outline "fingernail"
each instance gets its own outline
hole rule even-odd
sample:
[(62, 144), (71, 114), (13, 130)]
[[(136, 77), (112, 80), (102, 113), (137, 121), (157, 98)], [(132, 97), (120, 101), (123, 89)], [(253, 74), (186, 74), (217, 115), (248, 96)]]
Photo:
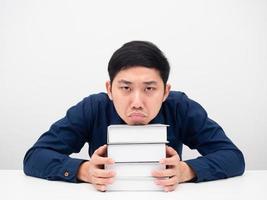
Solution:
[(115, 171), (111, 171), (113, 170), (109, 171), (109, 176), (112, 177), (116, 175)]
[(154, 172), (153, 170), (151, 174), (154, 176), (157, 176), (159, 172), (158, 170), (154, 170)]
[(159, 163), (164, 164), (165, 160), (163, 159), (162, 158), (159, 162)]
[(103, 185), (101, 188), (102, 191), (105, 191), (106, 189), (105, 185), (104, 187)]

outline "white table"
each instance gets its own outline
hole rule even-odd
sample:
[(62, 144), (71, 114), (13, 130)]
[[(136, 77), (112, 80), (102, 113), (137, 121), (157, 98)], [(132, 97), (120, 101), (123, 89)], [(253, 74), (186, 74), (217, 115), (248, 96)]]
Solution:
[(49, 181), (41, 179), (25, 176), (22, 170), (0, 170), (0, 200), (9, 199), (46, 200), (54, 200), (59, 199), (70, 200), (85, 199), (83, 200), (108, 199), (134, 199), (138, 200), (142, 199), (151, 200), (162, 199), (167, 200), (171, 199), (180, 200), (188, 200), (192, 199), (196, 200), (201, 199), (210, 199), (214, 200), (221, 199), (236, 199), (240, 200), (245, 199), (267, 199), (267, 170), (263, 171), (246, 171), (243, 176), (231, 178), (223, 180), (199, 183), (190, 183), (180, 184), (175, 191), (171, 192), (99, 192), (95, 190), (91, 184), (82, 183), (78, 184), (55, 181)]

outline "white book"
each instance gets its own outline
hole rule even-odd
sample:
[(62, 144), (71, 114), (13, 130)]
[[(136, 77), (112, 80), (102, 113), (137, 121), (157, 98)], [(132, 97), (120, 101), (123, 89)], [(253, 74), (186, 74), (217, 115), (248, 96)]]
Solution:
[(163, 189), (162, 187), (158, 185), (153, 181), (157, 180), (153, 177), (140, 177), (136, 178), (130, 177), (132, 178), (115, 178), (113, 183), (108, 185), (107, 187), (107, 191), (162, 191)]
[(112, 158), (114, 161), (119, 163), (122, 162), (157, 162), (161, 159), (166, 157), (166, 147), (165, 143), (153, 143), (149, 144), (112, 144), (108, 145), (107, 151), (108, 157)]
[(151, 172), (155, 170), (163, 170), (167, 167), (166, 166), (157, 162), (153, 162), (149, 163), (118, 163), (107, 165), (105, 167), (106, 169), (115, 171), (116, 173), (116, 177), (147, 177), (151, 176)]
[(108, 144), (119, 143), (157, 143), (166, 142), (167, 140), (167, 126), (169, 125), (159, 124), (150, 124), (148, 125), (112, 125), (108, 126), (108, 131), (107, 142)]

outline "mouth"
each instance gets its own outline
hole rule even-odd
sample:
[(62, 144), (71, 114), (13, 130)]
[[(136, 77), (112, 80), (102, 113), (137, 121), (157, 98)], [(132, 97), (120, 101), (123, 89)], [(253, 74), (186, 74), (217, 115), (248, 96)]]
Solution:
[(143, 122), (146, 117), (147, 116), (143, 113), (132, 113), (127, 116), (131, 119), (131, 121), (135, 123), (138, 122)]

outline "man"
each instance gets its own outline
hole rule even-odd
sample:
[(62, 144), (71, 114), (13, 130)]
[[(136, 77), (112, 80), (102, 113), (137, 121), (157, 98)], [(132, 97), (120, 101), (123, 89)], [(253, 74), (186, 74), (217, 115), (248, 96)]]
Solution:
[[(153, 43), (142, 41), (133, 41), (125, 44), (114, 53), (109, 61), (108, 68), (110, 80), (106, 82), (107, 93), (101, 93), (88, 96), (67, 111), (66, 116), (53, 124), (47, 132), (42, 135), (34, 145), (26, 154), (24, 160), (24, 172), (28, 175), (53, 180), (59, 180), (71, 182), (91, 182), (98, 191), (105, 191), (108, 184), (112, 183), (116, 174), (103, 168), (104, 164), (111, 164), (116, 162), (106, 156), (107, 127), (112, 124), (119, 124), (140, 125), (159, 123), (169, 125), (167, 136), (169, 143), (166, 149), (166, 156), (160, 162), (166, 165), (166, 169), (161, 171), (154, 171), (150, 174), (155, 177), (155, 183), (163, 187), (164, 191), (173, 191), (179, 183), (207, 181), (231, 177), (243, 174), (245, 165), (242, 153), (230, 140), (219, 125), (209, 118), (205, 110), (196, 102), (190, 99), (183, 92), (170, 91), (170, 86), (167, 82), (170, 69), (168, 61), (161, 51)], [(199, 151), (202, 156), (195, 159), (182, 161), (181, 157), (183, 144)], [(70, 154), (79, 152), (87, 141), (89, 145), (90, 160), (85, 160), (70, 158)], [(170, 177), (167, 179), (159, 179), (163, 177)]]

